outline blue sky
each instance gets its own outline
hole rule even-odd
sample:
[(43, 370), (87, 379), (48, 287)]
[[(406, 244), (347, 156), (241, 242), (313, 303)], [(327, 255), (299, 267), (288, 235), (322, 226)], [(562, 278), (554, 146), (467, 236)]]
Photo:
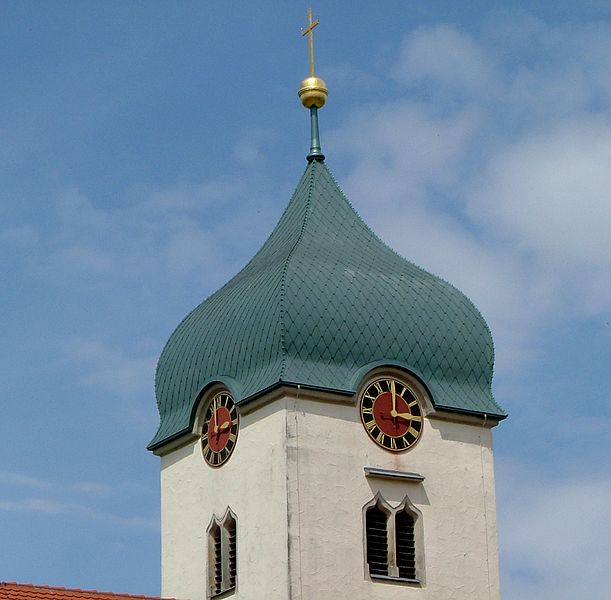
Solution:
[[(299, 33), (307, 5), (291, 2), (23, 2), (0, 6), (0, 182), (0, 270), (2, 281), (0, 524), (0, 579), (148, 594), (159, 594), (159, 521), (158, 460), (144, 449), (158, 425), (153, 386), (155, 362), (169, 334), (186, 313), (235, 273), (250, 258), (273, 228), (304, 168), (308, 144), (308, 118), (295, 93), (307, 70), (307, 48)], [(611, 12), (607, 2), (491, 2), (335, 2), (313, 6), (321, 21), (316, 40), (317, 70), (330, 88), (329, 104), (321, 111), (321, 138), (329, 167), (358, 211), (379, 235), (404, 256), (451, 281), (470, 296), (492, 327), (496, 348), (495, 395), (511, 417), (495, 430), (498, 510), (503, 597), (510, 599), (607, 598), (610, 584), (611, 408)]]

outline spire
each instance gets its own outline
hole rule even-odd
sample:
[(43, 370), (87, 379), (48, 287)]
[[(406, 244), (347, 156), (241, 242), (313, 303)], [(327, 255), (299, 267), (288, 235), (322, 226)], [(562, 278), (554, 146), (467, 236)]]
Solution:
[(314, 66), (313, 31), (315, 27), (319, 24), (319, 19), (312, 21), (312, 9), (308, 7), (308, 26), (301, 31), (302, 36), (308, 36), (309, 40), (309, 57), (310, 73), (308, 77), (302, 81), (298, 94), (303, 105), (310, 110), (311, 134), (311, 138), (310, 151), (307, 157), (307, 161), (324, 161), (324, 156), (322, 153), (320, 145), (318, 121), (318, 109), (323, 107), (329, 94), (324, 80), (315, 75)]

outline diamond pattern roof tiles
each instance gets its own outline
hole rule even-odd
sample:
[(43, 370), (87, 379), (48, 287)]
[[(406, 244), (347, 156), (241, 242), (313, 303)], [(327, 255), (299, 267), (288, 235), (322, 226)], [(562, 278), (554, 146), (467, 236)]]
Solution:
[(354, 393), (361, 377), (368, 369), (385, 363), (404, 367), (425, 383), (437, 408), (502, 418), (506, 415), (492, 397), (493, 346), (491, 334), (480, 313), (462, 293), (448, 283), (405, 260), (383, 243), (357, 215), (323, 163), (313, 161), (308, 165), (287, 208), (266, 242), (241, 272), (191, 312), (170, 337), (159, 359), (156, 377), (156, 394), (162, 423), (148, 448), (154, 449), (191, 429), (194, 407), (203, 388), (219, 380), (228, 386), (240, 405), (273, 386), (282, 383)]

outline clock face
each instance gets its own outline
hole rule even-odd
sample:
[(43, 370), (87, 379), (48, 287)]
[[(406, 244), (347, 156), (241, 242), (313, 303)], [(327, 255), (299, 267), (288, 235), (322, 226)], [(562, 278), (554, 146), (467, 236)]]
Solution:
[(362, 394), (360, 400), (360, 412), (363, 425), (370, 438), (378, 445), (392, 452), (402, 452), (413, 446), (420, 438), (423, 428), (423, 418), (420, 406), (414, 394), (408, 386), (400, 381), (390, 378), (381, 378), (369, 384)]
[(224, 464), (230, 457), (235, 447), (239, 426), (239, 417), (238, 410), (231, 395), (227, 392), (218, 392), (209, 402), (205, 411), (201, 439), (203, 455), (206, 462), (213, 467), (218, 467)]

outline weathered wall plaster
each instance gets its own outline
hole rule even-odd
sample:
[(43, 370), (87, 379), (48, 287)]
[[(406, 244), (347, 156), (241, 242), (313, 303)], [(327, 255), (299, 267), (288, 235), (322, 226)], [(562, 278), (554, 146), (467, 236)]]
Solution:
[[(206, 596), (206, 528), (213, 513), (222, 516), (229, 505), (238, 519), (238, 587), (232, 598), (254, 600), (371, 600), (417, 599), (470, 600), (498, 600), (499, 584), (494, 481), (491, 430), (479, 424), (426, 418), (422, 439), (408, 452), (395, 455), (377, 447), (364, 432), (356, 404), (324, 401), (309, 392), (308, 398), (283, 396), (242, 416), (239, 438), (234, 454), (223, 468), (213, 470), (204, 463), (196, 439), (162, 457), (162, 595), (187, 600), (203, 600)], [(407, 498), (422, 515), (425, 559), (425, 579), (422, 585), (372, 582), (365, 572), (362, 508), (379, 492), (394, 507)], [(422, 483), (365, 476), (363, 466), (415, 472), (426, 476)]]

